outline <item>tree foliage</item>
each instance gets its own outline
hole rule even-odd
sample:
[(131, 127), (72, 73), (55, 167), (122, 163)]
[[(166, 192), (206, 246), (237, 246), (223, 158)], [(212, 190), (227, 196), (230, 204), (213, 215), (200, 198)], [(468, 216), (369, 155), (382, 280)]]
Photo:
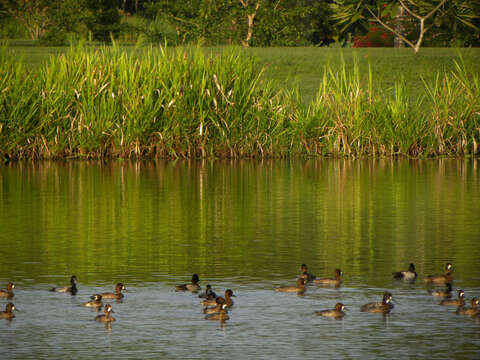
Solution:
[(119, 33), (121, 28), (120, 23), (121, 16), (120, 15), (118, 5), (118, 0), (83, 0), (85, 7), (85, 12), (84, 21), (89, 31), (91, 32), (94, 39), (102, 41), (109, 41), (111, 36), (115, 36)]
[(417, 50), (421, 46), (469, 46), (480, 45), (480, 1), (460, 0), (181, 0), (0, 0), (0, 14), (6, 15), (0, 22), (0, 35), (11, 33), (12, 24), (23, 24), (31, 39), (60, 43), (69, 33), (81, 37), (90, 33), (95, 40), (108, 41), (113, 37), (121, 36), (128, 41), (134, 41), (142, 37), (148, 41), (162, 41), (168, 38), (168, 42), (181, 43), (195, 42), (208, 45), (227, 44), (241, 44), (245, 46), (287, 46), (320, 45), (365, 34), (376, 23), (395, 34), (395, 44), (399, 38)]
[[(469, 36), (472, 32), (478, 34), (479, 30), (478, 20), (480, 15), (479, 3), (466, 0), (421, 0), (417, 1), (409, 0), (338, 0), (331, 5), (334, 12), (334, 18), (341, 32), (357, 34), (367, 29), (370, 22), (375, 22), (379, 24), (401, 38), (417, 52), (420, 46), (424, 43), (431, 45), (449, 45), (461, 41), (466, 43), (475, 41), (475, 36)], [(397, 16), (399, 8), (403, 8), (403, 16)], [(396, 26), (398, 21), (403, 22), (401, 27)]]
[(330, 18), (331, 11), (326, 1), (316, 0), (189, 0), (179, 2), (168, 0), (157, 0), (146, 4), (146, 13), (153, 18), (153, 14), (162, 16), (164, 20), (170, 22), (177, 30), (180, 39), (184, 42), (201, 40), (210, 43), (241, 43), (245, 45), (263, 46), (286, 45), (324, 44), (333, 40), (333, 30)]
[(2, 5), (10, 15), (19, 21), (24, 25), (32, 39), (37, 40), (44, 34), (50, 25), (52, 19), (51, 15), (51, 6), (54, 1), (50, 2), (49, 0), (0, 0)]

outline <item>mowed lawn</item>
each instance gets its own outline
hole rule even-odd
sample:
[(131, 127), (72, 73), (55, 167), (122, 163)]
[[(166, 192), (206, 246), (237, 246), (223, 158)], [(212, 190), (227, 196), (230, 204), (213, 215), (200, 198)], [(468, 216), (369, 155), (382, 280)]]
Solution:
[[(410, 48), (401, 49), (383, 48), (342, 48), (310, 47), (270, 48), (257, 48), (243, 49), (239, 47), (237, 49), (257, 58), (259, 67), (265, 67), (265, 78), (275, 81), (278, 86), (288, 90), (298, 90), (305, 104), (314, 99), (323, 76), (326, 64), (331, 69), (341, 70), (344, 65), (347, 72), (352, 72), (355, 63), (358, 67), (364, 87), (368, 86), (369, 76), (369, 67), (371, 70), (374, 93), (393, 97), (395, 82), (404, 81), (410, 94), (414, 98), (424, 94), (425, 83), (433, 85), (439, 75), (446, 71), (455, 71), (455, 62), (462, 63), (472, 71), (480, 74), (480, 48), (459, 49), (455, 48), (423, 48), (416, 56)], [(33, 66), (40, 65), (49, 59), (50, 55), (57, 55), (68, 51), (68, 47), (50, 47), (32, 46), (21, 43), (15, 43), (8, 47), (7, 51), (14, 53), (28, 65)], [(225, 47), (204, 47), (206, 54), (217, 54), (223, 51)], [(131, 46), (124, 46), (125, 51), (136, 51), (141, 59), (142, 50)]]

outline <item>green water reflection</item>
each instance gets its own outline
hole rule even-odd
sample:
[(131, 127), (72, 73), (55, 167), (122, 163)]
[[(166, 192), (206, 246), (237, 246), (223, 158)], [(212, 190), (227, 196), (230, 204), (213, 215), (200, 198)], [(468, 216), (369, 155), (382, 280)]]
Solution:
[(377, 160), (359, 161), (327, 160), (264, 161), (90, 162), (57, 162), (13, 163), (0, 166), (0, 279), (30, 279), (50, 284), (52, 275), (65, 276), (75, 273), (82, 283), (114, 282), (121, 277), (126, 282), (174, 281), (196, 272), (204, 279), (232, 279), (236, 282), (258, 284), (263, 280), (292, 279), (298, 273), (300, 264), (305, 262), (316, 275), (330, 275), (337, 266), (345, 272), (345, 282), (368, 286), (384, 286), (391, 281), (391, 271), (405, 269), (411, 261), (415, 263), (419, 274), (441, 272), (446, 261), (454, 262), (456, 278), (469, 286), (480, 286), (478, 263), (480, 256), (480, 168), (477, 160)]

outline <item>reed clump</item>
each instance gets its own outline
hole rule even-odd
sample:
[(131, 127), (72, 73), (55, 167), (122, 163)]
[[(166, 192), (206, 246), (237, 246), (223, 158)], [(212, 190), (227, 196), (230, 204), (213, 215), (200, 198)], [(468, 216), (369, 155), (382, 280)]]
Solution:
[(128, 53), (117, 47), (86, 48), (73, 46), (68, 53), (54, 57), (45, 65), (29, 68), (8, 54), (4, 47), (0, 52), (0, 153), (4, 158), (19, 159), (23, 158), (116, 157), (268, 157), (296, 155), (369, 156), (411, 156), (470, 155), (477, 154), (480, 135), (480, 86), (478, 74), (468, 70), (460, 60), (452, 71), (439, 74), (435, 83), (425, 83), (425, 94), (412, 100), (404, 83), (397, 82), (393, 99), (373, 88), (371, 76), (368, 85), (362, 85), (358, 68), (348, 72), (344, 65), (339, 71), (326, 66), (317, 97), (310, 105), (304, 106), (298, 91), (283, 91), (265, 79), (255, 60), (234, 50), (228, 50), (218, 56), (206, 56), (198, 49), (168, 51), (164, 48), (150, 48), (139, 54)]

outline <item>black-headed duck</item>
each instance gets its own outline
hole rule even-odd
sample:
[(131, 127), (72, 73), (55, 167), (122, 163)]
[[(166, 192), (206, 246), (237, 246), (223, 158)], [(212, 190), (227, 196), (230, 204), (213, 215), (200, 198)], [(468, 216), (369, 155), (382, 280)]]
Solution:
[(101, 303), (102, 295), (98, 294), (96, 294), (91, 297), (92, 299), (93, 300), (80, 304), (83, 306), (87, 307), (91, 307), (98, 308), (98, 309), (102, 307), (102, 301)]
[(452, 294), (452, 287), (451, 283), (447, 283), (445, 284), (446, 288), (443, 290), (439, 289), (435, 290), (428, 290), (429, 295), (440, 297), (443, 297), (450, 298)]
[(461, 306), (456, 310), (456, 314), (468, 315), (474, 317), (478, 316), (479, 312), (478, 310), (479, 300), (479, 299), (475, 297), (473, 298), (472, 299), (472, 307), (465, 307)]
[(115, 287), (115, 293), (108, 292), (104, 293), (100, 293), (102, 299), (115, 299), (120, 300), (118, 299), (123, 299), (124, 295), (123, 296), (122, 290), (126, 290), (126, 289), (123, 283), (117, 283)]
[(227, 308), (226, 304), (223, 304), (219, 312), (206, 315), (205, 318), (207, 320), (219, 320), (223, 322), (227, 320), (229, 320), (229, 316), (227, 314)]
[(312, 282), (316, 285), (323, 286), (334, 286), (339, 287), (342, 283), (342, 278), (341, 278), (343, 274), (341, 270), (339, 269), (335, 269), (334, 276), (334, 278), (324, 278), (316, 279)]
[(464, 291), (460, 289), (457, 294), (457, 299), (453, 299), (443, 300), (440, 302), (440, 305), (447, 306), (462, 306), (464, 305), (464, 301), (465, 295)]
[(209, 283), (206, 287), (205, 291), (199, 295), (197, 296), (200, 298), (202, 298), (208, 300), (212, 300), (214, 301), (217, 296), (215, 292), (213, 290), (210, 284)]
[(216, 304), (216, 299), (218, 298), (222, 298), (227, 306), (227, 308), (229, 308), (233, 306), (233, 302), (232, 297), (236, 295), (233, 295), (233, 291), (231, 289), (227, 289), (225, 292), (224, 297), (218, 297), (214, 299), (206, 300), (202, 301), (202, 305), (206, 307), (207, 306), (215, 306)]
[(110, 315), (112, 314), (110, 313), (114, 313), (110, 304), (106, 304), (104, 310), (104, 315), (99, 315), (95, 317), (95, 321), (100, 322), (109, 322), (116, 321), (116, 319)]
[(12, 312), (12, 311), (17, 310), (15, 306), (12, 302), (10, 302), (6, 304), (6, 310), (1, 312), (0, 313), (0, 319), (5, 319), (9, 320), (14, 318), (15, 316)]
[(195, 293), (201, 290), (201, 288), (199, 284), (199, 278), (197, 274), (193, 274), (192, 276), (191, 283), (187, 284), (183, 284), (179, 285), (176, 286), (176, 291), (189, 291), (193, 293)]
[(446, 264), (445, 273), (443, 274), (439, 274), (426, 276), (424, 277), (424, 281), (428, 283), (452, 283), (453, 279), (451, 272), (453, 271), (453, 266), (450, 262)]
[(14, 294), (12, 290), (16, 286), (12, 283), (14, 282), (8, 282), (6, 286), (6, 290), (0, 290), (0, 297), (6, 298), (10, 298), (14, 297)]
[(417, 274), (415, 271), (415, 267), (413, 263), (412, 262), (409, 266), (408, 270), (405, 271), (393, 272), (393, 276), (395, 279), (399, 279), (407, 281), (413, 281), (416, 279), (417, 275)]
[(305, 280), (301, 277), (297, 279), (297, 281), (296, 286), (285, 286), (274, 289), (278, 292), (296, 292), (299, 294), (303, 294), (306, 290), (306, 284)]
[(72, 275), (70, 281), (71, 286), (59, 287), (55, 287), (51, 289), (50, 290), (50, 291), (55, 292), (67, 293), (67, 292), (72, 294), (70, 295), (75, 295), (78, 291), (76, 284), (77, 284), (77, 279), (75, 275)]
[(361, 312), (366, 312), (381, 313), (386, 314), (390, 312), (393, 308), (394, 306), (391, 302), (393, 298), (391, 293), (389, 292), (385, 292), (383, 296), (382, 302), (378, 302), (370, 303), (366, 304), (361, 307)]
[(308, 269), (306, 264), (302, 264), (301, 267), (301, 273), (300, 277), (304, 278), (307, 282), (310, 282), (317, 278), (316, 277), (316, 276), (311, 273), (308, 273)]
[(345, 316), (345, 312), (343, 311), (345, 308), (344, 304), (340, 303), (336, 303), (334, 309), (326, 310), (319, 311), (315, 312), (318, 316), (331, 317), (332, 317), (336, 319), (340, 319), (344, 317)]

